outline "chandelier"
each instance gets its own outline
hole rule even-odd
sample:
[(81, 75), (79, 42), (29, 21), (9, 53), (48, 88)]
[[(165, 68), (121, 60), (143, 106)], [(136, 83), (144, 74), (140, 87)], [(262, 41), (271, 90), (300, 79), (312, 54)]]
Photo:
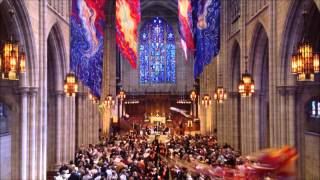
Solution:
[(117, 97), (119, 98), (122, 103), (126, 97), (126, 94), (124, 90), (122, 89), (121, 89)]
[(64, 85), (64, 91), (68, 98), (69, 97), (71, 96), (74, 97), (78, 91), (78, 82), (76, 77), (74, 73), (71, 72), (66, 75), (66, 77)]
[(223, 103), (223, 101), (227, 99), (227, 95), (226, 91), (223, 87), (219, 86), (215, 91), (214, 96), (214, 100), (215, 100), (219, 103)]
[(88, 96), (90, 101), (92, 101), (93, 104), (95, 104), (99, 103), (99, 99), (91, 93), (90, 92)]
[(196, 90), (192, 90), (190, 94), (190, 97), (191, 101), (195, 101), (197, 97), (197, 95), (195, 91)]
[(108, 95), (105, 99), (104, 101), (104, 105), (108, 108), (109, 108), (109, 109), (114, 107), (115, 103), (114, 99), (113, 99), (112, 95)]
[(247, 62), (245, 62), (245, 73), (242, 74), (242, 76), (238, 89), (241, 96), (242, 97), (250, 97), (255, 90), (253, 89), (255, 88), (254, 85), (254, 81), (250, 73), (248, 73), (247, 66)]
[[(0, 60), (0, 66), (2, 77), (2, 79), (15, 80), (19, 80), (19, 74), (25, 72), (26, 58), (26, 57), (24, 52), (20, 52), (19, 45), (18, 41), (13, 40), (13, 37), (11, 36), (10, 40), (5, 42), (1, 53)], [(13, 10), (10, 10), (9, 12), (12, 20), (12, 18), (14, 14)]]
[[(304, 35), (302, 41), (298, 46), (297, 51), (292, 55), (291, 62), (291, 66), (292, 74), (297, 74), (297, 80), (300, 81), (314, 81), (314, 74), (320, 72), (320, 54), (313, 51), (313, 49), (312, 44), (306, 41), (306, 37), (304, 33)], [(307, 13), (304, 9), (303, 15), (304, 27), (306, 27), (305, 20), (305, 18), (307, 14)]]
[(201, 100), (202, 104), (202, 106), (203, 104), (205, 108), (206, 108), (211, 105), (212, 101), (211, 103), (211, 98), (209, 94), (205, 94), (202, 98), (202, 102)]
[[(214, 96), (213, 96), (215, 101), (218, 103), (220, 103), (220, 104), (224, 102), (225, 99), (226, 101), (227, 97), (227, 93), (225, 89), (224, 90), (223, 86), (219, 86), (219, 82), (217, 83), (218, 85), (216, 89), (215, 88)], [(220, 84), (221, 84), (222, 78), (222, 73), (219, 73), (219, 79), (217, 80), (220, 80)], [(218, 60), (217, 63), (221, 62), (220, 61), (218, 57), (219, 62)], [(218, 67), (218, 64), (217, 65)]]

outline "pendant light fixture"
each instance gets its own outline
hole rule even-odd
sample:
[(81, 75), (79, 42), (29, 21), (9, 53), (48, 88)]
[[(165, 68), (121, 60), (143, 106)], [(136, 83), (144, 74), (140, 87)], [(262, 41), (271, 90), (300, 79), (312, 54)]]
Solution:
[[(214, 96), (214, 100), (218, 103), (223, 103), (225, 99), (226, 100), (227, 98), (227, 93), (225, 89), (224, 90), (223, 86), (218, 86), (215, 91)], [(221, 77), (222, 75), (220, 74), (219, 76)]]
[[(76, 74), (74, 74), (71, 70), (71, 72), (67, 74), (64, 82), (64, 91), (67, 97), (75, 97), (78, 92), (78, 86), (79, 88), (78, 81)], [(77, 62), (77, 66), (76, 71), (78, 75), (79, 66), (79, 62)], [(70, 69), (72, 69), (71, 67), (71, 63), (70, 65)]]
[(78, 91), (78, 82), (77, 78), (73, 72), (71, 72), (67, 74), (65, 80), (64, 87), (64, 91), (67, 97), (74, 97)]
[(110, 109), (114, 107), (115, 106), (115, 102), (113, 96), (109, 94), (105, 99), (104, 104), (108, 109)]
[(244, 58), (246, 59), (245, 64), (245, 73), (242, 74), (242, 77), (240, 81), (239, 87), (238, 87), (241, 97), (249, 97), (253, 94), (255, 90), (254, 81), (250, 73), (248, 72), (247, 67), (247, 56)]
[[(202, 102), (201, 100), (203, 106), (206, 108), (210, 106), (211, 106), (212, 102), (211, 100), (211, 96), (207, 93), (205, 93), (202, 98)], [(205, 77), (206, 90), (207, 92), (207, 79), (208, 79), (206, 75)]]
[(117, 97), (118, 97), (119, 100), (120, 98), (121, 104), (123, 102), (126, 97), (126, 95), (125, 91), (121, 88), (119, 93)]
[[(1, 75), (2, 79), (13, 80), (19, 80), (19, 74), (25, 72), (26, 60), (26, 56), (24, 52), (20, 51), (21, 47), (18, 41), (13, 40), (13, 35), (10, 35), (10, 40), (6, 41), (5, 41), (0, 57), (0, 67)], [(11, 10), (9, 12), (12, 23), (13, 23), (13, 18), (14, 12), (15, 11)]]
[[(222, 84), (222, 74), (221, 72), (219, 74), (218, 83), (217, 83), (218, 85), (214, 93), (214, 100), (218, 103), (220, 104), (224, 102), (227, 98), (227, 93), (225, 89), (221, 84)], [(217, 64), (218, 70), (222, 71), (220, 70), (223, 68), (219, 68), (220, 61), (219, 57), (217, 60)]]
[(98, 104), (99, 102), (99, 100), (96, 96), (92, 95), (94, 94), (90, 92), (88, 95), (90, 101), (94, 104)]
[(196, 100), (197, 96), (195, 89), (193, 89), (190, 93), (190, 100), (193, 102)]
[(113, 108), (115, 105), (115, 101), (113, 97), (110, 92), (110, 88), (111, 90), (110, 85), (109, 83), (109, 96), (108, 94), (104, 101), (104, 106), (109, 109)]
[[(314, 77), (315, 73), (319, 73), (320, 71), (320, 54), (315, 52), (314, 51), (312, 44), (308, 42), (306, 34), (306, 30), (304, 30), (302, 40), (299, 44), (297, 49), (295, 53), (292, 55), (291, 60), (291, 68), (292, 74), (296, 74), (297, 76), (297, 80), (300, 81), (314, 81)], [(304, 28), (306, 28), (307, 27), (306, 22), (307, 11), (305, 9), (302, 14), (303, 16), (303, 20)]]

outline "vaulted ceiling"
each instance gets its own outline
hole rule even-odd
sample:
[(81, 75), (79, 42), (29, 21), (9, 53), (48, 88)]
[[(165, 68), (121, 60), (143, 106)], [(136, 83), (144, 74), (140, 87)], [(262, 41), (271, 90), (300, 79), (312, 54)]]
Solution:
[(141, 0), (141, 13), (142, 17), (157, 16), (167, 17), (171, 17), (176, 18), (178, 13), (177, 2), (178, 1), (172, 0)]

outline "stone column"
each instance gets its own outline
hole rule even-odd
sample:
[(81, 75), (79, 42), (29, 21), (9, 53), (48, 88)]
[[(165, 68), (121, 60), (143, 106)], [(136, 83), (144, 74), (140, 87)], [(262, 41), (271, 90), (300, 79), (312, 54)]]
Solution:
[(78, 108), (77, 106), (78, 112), (78, 120), (77, 118), (78, 125), (78, 129), (77, 133), (78, 139), (77, 146), (80, 147), (83, 143), (84, 145), (84, 140), (83, 140), (85, 136), (84, 135), (83, 131), (85, 127), (84, 124), (85, 121), (84, 116), (84, 111), (86, 107), (85, 106), (85, 93), (83, 92), (78, 94)]
[(36, 108), (37, 100), (37, 96), (38, 88), (30, 88), (30, 108), (29, 106), (30, 114), (30, 119), (31, 123), (30, 124), (29, 141), (30, 145), (29, 146), (30, 150), (29, 157), (30, 155), (29, 162), (30, 160), (29, 173), (29, 178), (32, 179), (36, 178), (37, 164), (37, 155), (38, 157), (37, 148), (37, 130), (39, 127), (37, 126), (36, 117), (37, 116), (36, 112), (37, 106)]
[(75, 150), (75, 97), (72, 97), (71, 100), (70, 104), (71, 110), (70, 117), (71, 115), (70, 120), (70, 140), (71, 138), (70, 143), (70, 160), (73, 159)]
[(20, 174), (22, 179), (28, 179), (29, 168), (27, 167), (28, 163), (28, 119), (28, 96), (29, 88), (25, 87), (21, 87), (19, 90), (21, 97), (21, 109), (20, 113), (21, 117), (20, 116), (21, 122), (21, 155)]
[(289, 107), (288, 112), (287, 127), (286, 126), (287, 130), (286, 138), (287, 136), (286, 144), (293, 146), (295, 146), (295, 134), (297, 133), (295, 130), (295, 123), (297, 120), (296, 116), (295, 118), (296, 110), (295, 112), (296, 104), (296, 100), (295, 102), (296, 96), (296, 91), (295, 87), (292, 87), (288, 89), (288, 94), (287, 92), (288, 100), (288, 107)]
[(70, 113), (69, 109), (70, 110), (69, 100), (68, 97), (64, 96), (63, 101), (64, 99), (64, 112), (63, 129), (63, 140), (62, 142), (64, 147), (63, 148), (63, 162), (66, 163), (68, 162), (69, 156), (68, 150), (69, 146), (68, 138), (69, 136), (68, 132), (69, 130), (69, 121), (68, 114)]
[(228, 95), (229, 101), (231, 101), (232, 112), (230, 124), (232, 125), (233, 129), (233, 147), (238, 149), (239, 151), (241, 148), (241, 122), (239, 122), (239, 120), (241, 121), (241, 117), (239, 117), (240, 115), (238, 110), (239, 106), (238, 108), (239, 102), (238, 104), (239, 98), (239, 93), (237, 92), (229, 92)]
[(89, 113), (89, 109), (88, 105), (89, 101), (86, 99), (84, 102), (84, 109), (85, 107), (84, 114), (84, 121), (83, 126), (86, 128), (83, 128), (83, 132), (84, 136), (83, 141), (84, 139), (84, 144), (87, 146), (89, 144), (88, 137), (88, 127)]
[(62, 149), (62, 133), (63, 135), (62, 126), (62, 119), (63, 117), (62, 108), (63, 110), (62, 101), (64, 93), (61, 89), (61, 91), (57, 91), (55, 95), (56, 95), (56, 107), (57, 105), (56, 114), (56, 164), (57, 168), (61, 165), (62, 161), (62, 153), (61, 155)]

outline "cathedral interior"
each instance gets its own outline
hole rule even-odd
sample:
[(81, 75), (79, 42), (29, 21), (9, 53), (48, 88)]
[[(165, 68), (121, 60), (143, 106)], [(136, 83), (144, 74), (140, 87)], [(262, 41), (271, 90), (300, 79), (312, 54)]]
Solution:
[(320, 0), (0, 0), (0, 180), (82, 179), (86, 180), (113, 179), (127, 180), (152, 179), (166, 180), (229, 179), (283, 179), (320, 180)]

